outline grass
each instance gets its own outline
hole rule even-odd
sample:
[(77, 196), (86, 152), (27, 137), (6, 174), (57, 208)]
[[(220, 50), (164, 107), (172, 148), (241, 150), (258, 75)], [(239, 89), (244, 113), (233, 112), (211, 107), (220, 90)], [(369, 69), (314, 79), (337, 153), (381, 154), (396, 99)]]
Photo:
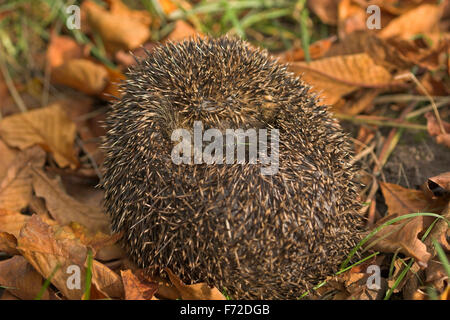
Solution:
[(92, 283), (92, 278), (93, 258), (93, 253), (91, 249), (89, 249), (87, 256), (87, 264), (86, 273), (85, 286), (85, 290), (83, 296), (83, 300), (90, 300), (91, 287)]
[[(376, 252), (369, 255), (348, 266), (349, 263), (359, 249), (385, 227), (406, 219), (411, 219), (420, 216), (428, 216), (436, 218), (426, 231), (420, 240), (424, 241), (428, 236), (438, 219), (444, 219), (450, 226), (450, 221), (441, 215), (433, 213), (413, 213), (397, 217), (390, 220), (377, 227), (372, 231), (356, 245), (348, 255), (345, 261), (341, 264), (340, 269), (335, 275), (336, 276), (343, 273), (360, 264), (379, 254), (381, 252)], [(410, 270), (415, 260), (412, 258), (402, 271), (391, 288), (387, 291), (384, 299), (389, 300), (394, 292), (395, 290)], [(450, 265), (445, 253), (436, 240), (432, 239), (433, 243), (435, 246), (438, 256), (442, 262), (450, 279)], [(397, 260), (398, 250), (394, 255), (389, 271), (389, 278), (391, 278), (393, 274), (395, 258)], [(326, 279), (311, 289), (315, 291), (327, 283)], [(311, 293), (307, 291), (298, 298), (302, 299)]]
[(60, 269), (61, 265), (58, 263), (55, 267), (50, 275), (44, 282), (39, 292), (35, 298), (35, 300), (41, 300), (43, 295), (51, 283), (51, 281), (54, 276), (59, 269)]

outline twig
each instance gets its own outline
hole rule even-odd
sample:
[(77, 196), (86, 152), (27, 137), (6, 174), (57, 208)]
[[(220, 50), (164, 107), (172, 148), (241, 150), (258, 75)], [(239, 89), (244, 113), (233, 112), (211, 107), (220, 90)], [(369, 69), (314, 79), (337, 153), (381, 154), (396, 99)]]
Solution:
[(11, 78), (4, 60), (5, 53), (1, 44), (0, 46), (0, 69), (2, 73), (6, 85), (15, 103), (21, 112), (26, 112), (27, 110), (26, 106), (16, 89)]
[(389, 120), (379, 120), (367, 117), (359, 116), (354, 116), (338, 113), (334, 113), (335, 117), (339, 119), (344, 120), (350, 121), (356, 123), (362, 123), (383, 126), (398, 128), (412, 129), (419, 130), (427, 130), (427, 126), (393, 119)]
[[(417, 110), (411, 112), (406, 115), (405, 119), (410, 119), (418, 116), (434, 109), (432, 104)], [(436, 108), (438, 108), (439, 110), (440, 107), (448, 105), (450, 102), (450, 96), (449, 99), (443, 99), (443, 100), (436, 103)]]
[(101, 182), (103, 179), (102, 173), (101, 173), (95, 160), (88, 150), (84, 147), (84, 145), (82, 141), (78, 136), (76, 139), (76, 141), (79, 146), (87, 156), (93, 167), (95, 172), (98, 177)]
[(446, 132), (439, 114), (437, 107), (433, 98), (428, 92), (424, 86), (419, 82), (415, 75), (410, 72), (407, 72), (407, 73), (396, 76), (395, 79), (400, 79), (409, 78), (413, 80), (416, 84), (424, 93), (429, 99), (433, 108), (434, 112), (440, 128), (442, 134), (446, 134)]
[[(385, 95), (377, 97), (374, 100), (374, 104), (381, 104), (393, 102), (408, 102), (417, 101), (415, 102), (429, 101), (429, 98), (425, 96), (418, 95), (404, 94), (393, 94), (391, 95)], [(450, 97), (442, 96), (434, 96), (432, 97), (435, 101), (444, 102), (442, 101), (449, 102), (450, 102)]]

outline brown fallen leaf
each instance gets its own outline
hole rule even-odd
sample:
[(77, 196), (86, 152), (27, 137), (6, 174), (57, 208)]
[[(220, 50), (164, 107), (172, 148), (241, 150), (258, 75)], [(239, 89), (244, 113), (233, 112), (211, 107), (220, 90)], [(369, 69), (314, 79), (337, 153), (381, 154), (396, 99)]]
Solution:
[(136, 19), (136, 14), (130, 11), (127, 15), (123, 9), (123, 5), (119, 5), (120, 9), (114, 13), (105, 9), (94, 2), (88, 0), (83, 3), (83, 8), (86, 12), (87, 20), (92, 29), (97, 31), (102, 39), (106, 49), (110, 52), (115, 52), (121, 49), (128, 50), (134, 49), (149, 39), (150, 35), (149, 20), (143, 21), (142, 17), (146, 14), (140, 14), (140, 18)]
[(135, 275), (133, 274), (131, 270), (121, 270), (121, 275), (123, 283), (125, 290), (125, 300), (155, 300), (154, 294), (155, 294), (158, 288), (158, 284), (154, 282), (150, 282), (145, 280), (140, 279)]
[(442, 131), (438, 122), (435, 116), (432, 112), (427, 112), (425, 116), (427, 120), (427, 126), (428, 132), (431, 136), (435, 137), (436, 141), (438, 144), (442, 144), (450, 148), (450, 123), (442, 121), (442, 124), (444, 128), (445, 132), (442, 132)]
[(441, 174), (437, 176), (432, 177), (428, 179), (429, 181), (433, 182), (442, 188), (447, 191), (450, 191), (450, 171)]
[(48, 66), (52, 69), (56, 68), (62, 65), (68, 61), (73, 59), (88, 58), (88, 51), (86, 47), (84, 47), (79, 44), (72, 38), (68, 36), (59, 35), (53, 32), (51, 35), (49, 44), (47, 48), (46, 55), (46, 59)]
[(4, 209), (0, 209), (0, 232), (5, 232), (9, 233), (13, 235), (17, 238), (19, 234), (21, 229), (25, 223), (29, 218), (29, 216), (21, 214), (21, 213)]
[(127, 19), (132, 19), (139, 22), (144, 25), (149, 26), (151, 22), (151, 17), (148, 11), (144, 10), (133, 10), (129, 8), (120, 0), (106, 0), (110, 7), (111, 14), (121, 16)]
[(18, 152), (17, 151), (13, 149), (8, 147), (1, 139), (0, 141), (0, 182), (2, 181), (9, 167), (10, 167)]
[(74, 266), (79, 268), (81, 279), (85, 279), (85, 268), (83, 267), (87, 256), (87, 249), (78, 240), (74, 239), (73, 235), (62, 232), (58, 232), (59, 227), (56, 226), (56, 232), (52, 227), (41, 220), (39, 216), (33, 215), (28, 221), (22, 229), (18, 241), (18, 249), (26, 260), (46, 279), (54, 272), (51, 282), (55, 287), (59, 289), (66, 298), (71, 299), (80, 299), (84, 290), (84, 281), (80, 281), (80, 288), (68, 286), (69, 277), (73, 271), (68, 267)]
[(160, 6), (164, 13), (167, 15), (175, 11), (180, 7), (185, 10), (190, 10), (192, 6), (189, 2), (182, 0), (158, 0)]
[(414, 9), (411, 10), (394, 19), (378, 33), (382, 38), (399, 37), (406, 39), (409, 39), (415, 35), (420, 34), (427, 34), (439, 32), (438, 23), (442, 13), (442, 7), (437, 5), (423, 4)]
[[(20, 256), (15, 256), (11, 258), (0, 262), (0, 285), (5, 286), (10, 293), (23, 300), (33, 300), (41, 290), (44, 280), (40, 274), (34, 270), (32, 266), (28, 263), (24, 257)], [(43, 300), (49, 300), (49, 293), (46, 288), (42, 296)]]
[(177, 288), (180, 293), (182, 299), (185, 300), (226, 300), (222, 293), (218, 289), (209, 287), (207, 283), (201, 283), (189, 285), (184, 284), (181, 279), (180, 279), (167, 268), (165, 269), (173, 285)]
[[(314, 60), (318, 59), (325, 55), (334, 42), (335, 42), (337, 38), (336, 36), (332, 36), (325, 39), (319, 40), (313, 43), (309, 47), (309, 51), (311, 59)], [(305, 53), (303, 48), (293, 48), (276, 56), (283, 62), (305, 61)]]
[(360, 6), (356, 4), (351, 0), (343, 0), (339, 2), (338, 9), (338, 34), (340, 39), (344, 39), (347, 35), (359, 30), (364, 30), (367, 32), (366, 20), (367, 20), (366, 10)]
[(308, 0), (307, 3), (308, 7), (318, 16), (323, 23), (333, 25), (337, 25), (338, 21), (338, 5), (341, 0)]
[[(408, 256), (415, 258), (422, 267), (426, 266), (428, 261), (433, 256), (427, 250), (427, 246), (423, 242), (419, 240), (418, 235), (426, 229), (426, 224), (423, 216), (419, 216), (405, 220), (386, 226), (382, 229), (369, 241), (368, 246), (374, 247), (377, 250), (383, 252), (390, 252), (394, 253), (399, 251)], [(388, 208), (388, 215), (377, 222), (377, 226), (397, 216), (418, 212), (439, 212), (443, 209), (440, 201), (430, 201), (422, 191), (407, 189), (394, 184), (380, 182), (380, 186)]]
[(190, 25), (182, 20), (179, 20), (175, 22), (174, 30), (173, 28), (172, 32), (166, 37), (165, 41), (171, 41), (176, 42), (180, 41), (193, 37), (197, 36), (202, 37), (202, 34), (198, 32)]
[[(84, 293), (85, 283), (86, 263), (88, 256), (88, 249), (75, 237), (73, 233), (57, 225), (51, 226), (46, 223), (37, 215), (33, 215), (27, 222), (22, 229), (18, 240), (18, 249), (26, 260), (46, 279), (54, 272), (51, 282), (68, 299), (81, 299)], [(108, 268), (94, 259), (92, 266), (92, 282), (98, 289), (109, 297), (123, 297), (123, 287), (120, 277)], [(79, 287), (75, 286), (77, 276), (79, 276)]]
[(9, 233), (5, 232), (0, 232), (0, 252), (3, 252), (9, 255), (19, 255), (20, 253), (17, 249), (17, 240), (15, 236)]
[(6, 172), (3, 178), (0, 182), (0, 208), (8, 209), (14, 211), (19, 211), (27, 206), (31, 199), (32, 193), (31, 181), (32, 179), (31, 168), (34, 167), (40, 168), (44, 165), (46, 156), (44, 151), (39, 146), (35, 146), (18, 153), (11, 165)]
[(347, 36), (339, 42), (335, 42), (326, 53), (325, 56), (328, 57), (361, 53), (367, 53), (374, 61), (378, 65), (385, 67), (388, 71), (405, 70), (410, 68), (415, 65), (419, 65), (428, 69), (433, 70), (440, 66), (436, 61), (429, 58), (429, 55), (433, 54), (438, 55), (443, 51), (443, 47), (428, 50), (418, 46), (412, 41), (396, 38), (392, 38), (384, 39), (374, 34), (358, 31)]
[(62, 108), (57, 104), (53, 104), (47, 107), (7, 117), (0, 121), (0, 135), (7, 144), (11, 146), (17, 147), (22, 150), (34, 145), (38, 145), (51, 152), (57, 163), (62, 167), (70, 166), (72, 168), (78, 167), (78, 161), (75, 155), (73, 143), (75, 138), (76, 130), (75, 124), (71, 122)]
[(367, 245), (374, 248), (377, 251), (394, 253), (400, 250), (400, 252), (417, 260), (421, 267), (425, 268), (429, 259), (431, 258), (431, 254), (427, 251), (427, 247), (423, 242), (419, 240), (418, 235), (420, 233), (425, 229), (422, 216), (410, 219), (406, 222), (393, 224), (385, 227), (378, 232), (372, 239), (370, 239)]
[(72, 222), (77, 222), (86, 227), (90, 230), (95, 232), (100, 231), (105, 233), (109, 233), (109, 221), (107, 216), (100, 207), (95, 207), (83, 204), (70, 197), (63, 189), (60, 183), (55, 179), (51, 179), (41, 170), (33, 170), (33, 188), (37, 196), (44, 198), (46, 202), (46, 205), (52, 217), (62, 225), (65, 225)]
[[(442, 292), (445, 290), (446, 284), (449, 278), (444, 268), (443, 264), (438, 258), (434, 258), (434, 259), (430, 261), (428, 268), (425, 271), (426, 277), (425, 281), (430, 284), (440, 292)], [(449, 254), (446, 258), (450, 258)]]
[(123, 298), (125, 294), (124, 287), (120, 276), (107, 267), (101, 263), (93, 259), (92, 278), (92, 284), (101, 292), (105, 294), (110, 298)]
[(395, 184), (380, 182), (380, 186), (387, 206), (388, 206), (388, 215), (396, 214), (401, 215), (419, 212), (430, 212), (441, 213), (447, 202), (443, 199), (429, 199), (425, 193), (420, 190), (408, 189)]
[(104, 66), (87, 59), (72, 59), (67, 61), (63, 64), (53, 69), (51, 76), (52, 82), (70, 87), (80, 91), (89, 95), (97, 95), (101, 94), (109, 82), (108, 72)]
[(303, 80), (313, 86), (312, 90), (317, 93), (321, 92), (320, 97), (322, 96), (324, 104), (332, 105), (338, 101), (341, 97), (352, 92), (358, 88), (382, 88), (387, 87), (392, 84), (392, 76), (386, 69), (381, 66), (375, 64), (373, 60), (365, 53), (350, 55), (325, 58), (310, 62), (309, 64), (301, 62), (295, 62), (290, 65), (290, 70), (302, 76)]

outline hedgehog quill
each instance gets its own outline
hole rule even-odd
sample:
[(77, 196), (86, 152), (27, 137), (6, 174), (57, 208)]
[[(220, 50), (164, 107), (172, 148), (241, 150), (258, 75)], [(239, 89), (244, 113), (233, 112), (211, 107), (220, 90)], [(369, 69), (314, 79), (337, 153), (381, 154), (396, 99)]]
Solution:
[[(124, 233), (123, 244), (131, 258), (149, 273), (164, 275), (163, 269), (168, 267), (186, 283), (207, 282), (237, 299), (294, 299), (337, 270), (349, 251), (360, 241), (363, 229), (363, 220), (359, 213), (357, 171), (350, 163), (352, 155), (348, 138), (326, 107), (318, 104), (316, 97), (309, 92), (310, 87), (263, 51), (255, 48), (244, 41), (226, 37), (216, 39), (192, 39), (159, 47), (129, 70), (128, 78), (122, 86), (124, 96), (113, 104), (106, 121), (108, 130), (103, 147), (106, 152), (104, 167), (105, 208), (111, 218), (113, 231)], [(195, 121), (201, 121), (205, 130), (212, 129), (224, 132), (228, 129), (279, 130), (278, 169), (274, 175), (261, 175), (261, 167), (265, 165), (260, 159), (238, 163), (173, 163), (171, 155), (177, 142), (170, 138), (175, 130), (182, 129), (192, 132)]]

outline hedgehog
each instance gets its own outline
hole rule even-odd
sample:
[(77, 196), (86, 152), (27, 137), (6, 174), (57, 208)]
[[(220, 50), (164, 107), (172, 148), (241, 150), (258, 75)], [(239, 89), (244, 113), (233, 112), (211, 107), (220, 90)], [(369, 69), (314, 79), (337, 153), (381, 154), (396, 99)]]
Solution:
[[(246, 41), (227, 36), (218, 38), (198, 37), (175, 43), (168, 42), (149, 52), (128, 70), (127, 79), (121, 85), (122, 97), (113, 103), (105, 121), (107, 131), (103, 144), (105, 152), (103, 187), (105, 192), (104, 205), (111, 221), (113, 232), (123, 232), (122, 243), (131, 259), (149, 274), (165, 277), (167, 267), (186, 284), (205, 282), (236, 299), (295, 299), (321, 281), (336, 272), (350, 250), (360, 241), (363, 231), (363, 219), (359, 212), (357, 170), (351, 163), (352, 155), (349, 139), (327, 106), (322, 105), (309, 86), (265, 50), (254, 47)], [(278, 151), (270, 145), (267, 151), (276, 153), (279, 167), (274, 174), (262, 174), (261, 168), (267, 165), (262, 156), (253, 161), (204, 163), (174, 163), (172, 153), (178, 142), (173, 140), (172, 132), (181, 128), (192, 132), (196, 121), (201, 123), (204, 130), (215, 128), (221, 132), (227, 129), (264, 129), (278, 132)]]

